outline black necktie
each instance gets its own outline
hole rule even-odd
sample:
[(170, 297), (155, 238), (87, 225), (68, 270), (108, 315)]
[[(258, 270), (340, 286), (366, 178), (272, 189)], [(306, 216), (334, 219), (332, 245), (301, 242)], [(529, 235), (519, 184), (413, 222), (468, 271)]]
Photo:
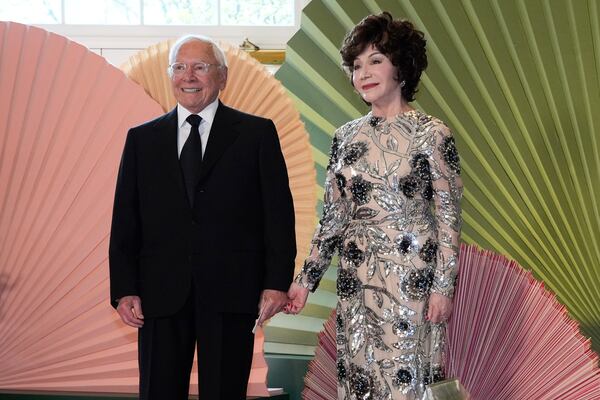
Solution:
[(180, 156), (180, 163), (182, 170), (190, 206), (193, 206), (194, 200), (195, 185), (197, 176), (200, 171), (200, 167), (202, 160), (202, 146), (198, 127), (203, 119), (198, 115), (192, 114), (187, 117), (186, 121), (191, 125), (190, 133), (182, 149)]

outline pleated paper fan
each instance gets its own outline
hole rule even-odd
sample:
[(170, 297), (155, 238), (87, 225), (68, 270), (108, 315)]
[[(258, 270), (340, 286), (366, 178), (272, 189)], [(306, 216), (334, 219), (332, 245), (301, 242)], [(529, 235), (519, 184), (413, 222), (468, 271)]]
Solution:
[[(108, 303), (108, 240), (116, 175), (126, 133), (129, 128), (163, 114), (163, 109), (136, 84), (102, 58), (66, 38), (26, 25), (2, 22), (0, 26), (0, 91), (6, 95), (0, 98), (0, 184), (3, 189), (0, 199), (0, 357), (0, 389), (117, 393), (136, 393), (138, 384), (137, 355), (137, 330), (124, 326)], [(247, 391), (251, 396), (267, 395), (266, 378), (268, 368), (263, 356), (264, 334), (260, 328), (255, 336), (253, 365)], [(192, 392), (197, 394), (197, 384), (192, 382)]]
[[(275, 123), (286, 162), (295, 209), (297, 246), (298, 253), (296, 269), (299, 270), (304, 256), (308, 251), (315, 222), (315, 212), (316, 200), (315, 193), (316, 181), (312, 151), (307, 134), (292, 101), (279, 81), (268, 72), (265, 67), (245, 52), (225, 43), (220, 43), (228, 59), (228, 77), (226, 89), (220, 94), (220, 98), (225, 104), (245, 112), (269, 118)], [(173, 41), (157, 43), (134, 55), (120, 67), (128, 77), (142, 86), (150, 96), (160, 103), (165, 111), (173, 108), (176, 104), (167, 74), (169, 48)]]
[(120, 71), (89, 50), (65, 38), (34, 27), (8, 22), (0, 22), (0, 165), (0, 359), (0, 389), (131, 392), (136, 373), (136, 331), (125, 327), (108, 303), (108, 240), (116, 175), (127, 129), (162, 114), (162, 108)]
[(453, 316), (448, 326), (448, 375), (458, 377), (474, 399), (548, 399), (567, 400), (600, 399), (600, 374), (597, 355), (590, 348), (590, 341), (580, 334), (578, 324), (568, 317), (567, 311), (543, 285), (515, 262), (490, 251), (483, 251), (474, 246), (462, 246), (460, 256), (460, 276), (455, 297), (455, 307)]
[[(286, 162), (295, 209), (297, 249), (296, 270), (298, 271), (308, 251), (316, 220), (315, 208), (318, 195), (315, 193), (316, 183), (313, 154), (306, 131), (293, 102), (281, 83), (276, 79), (257, 61), (244, 52), (225, 43), (220, 43), (226, 54), (229, 66), (227, 87), (219, 96), (224, 103), (246, 112), (263, 116), (272, 119), (276, 125)], [(126, 75), (143, 87), (147, 93), (159, 102), (165, 111), (175, 106), (177, 100), (173, 97), (167, 73), (169, 48), (173, 41), (166, 41), (149, 47), (133, 56), (121, 66)], [(287, 344), (303, 344), (314, 345), (316, 335), (322, 324), (320, 320), (300, 321), (303, 317), (294, 319), (280, 313), (272, 319), (264, 329), (266, 345), (276, 344), (276, 352), (289, 352)], [(256, 355), (252, 365), (265, 361)], [(329, 312), (325, 306), (323, 318)]]
[(318, 183), (323, 183), (331, 136), (336, 127), (365, 113), (368, 109), (354, 92), (340, 64), (339, 48), (346, 32), (367, 15), (387, 10), (395, 17), (411, 19), (426, 35), (429, 66), (423, 76), (415, 106), (444, 120), (454, 131), (462, 163), (465, 187), (463, 239), (512, 258), (547, 284), (578, 321), (584, 333), (600, 343), (600, 184), (600, 144), (598, 133), (600, 126), (600, 75), (598, 71), (600, 56), (600, 5), (597, 1), (497, 0), (367, 0), (345, 1), (313, 0), (303, 10), (300, 30), (288, 43), (285, 62), (276, 74), (292, 95), (309, 132), (315, 155)]
[[(458, 378), (470, 393), (472, 400), (571, 400), (600, 399), (600, 373), (597, 356), (590, 348), (590, 341), (579, 333), (578, 324), (569, 317), (566, 310), (544, 286), (515, 262), (493, 252), (480, 250), (475, 246), (462, 245), (459, 263), (460, 274), (454, 300), (454, 313), (448, 325), (447, 376)], [(336, 399), (335, 385), (337, 373), (335, 365), (335, 313), (333, 313), (319, 336), (319, 344), (306, 376), (303, 398), (309, 400)]]
[(334, 309), (329, 318), (325, 323), (322, 330), (318, 336), (318, 345), (315, 351), (315, 357), (310, 362), (308, 366), (308, 372), (305, 377), (305, 388), (302, 393), (303, 400), (336, 400), (337, 396), (337, 377), (336, 354), (336, 343), (335, 339), (336, 335), (336, 310)]

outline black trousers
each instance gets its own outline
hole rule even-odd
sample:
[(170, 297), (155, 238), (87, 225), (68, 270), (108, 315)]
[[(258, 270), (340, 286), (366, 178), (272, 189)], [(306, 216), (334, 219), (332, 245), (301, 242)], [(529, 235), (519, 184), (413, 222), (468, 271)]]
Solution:
[(198, 383), (200, 400), (239, 400), (246, 399), (246, 390), (252, 362), (254, 336), (251, 331), (257, 315), (247, 314), (223, 313), (202, 310), (198, 308), (195, 293), (193, 289), (184, 307), (175, 315), (164, 318), (147, 318), (139, 332), (140, 400), (188, 400), (190, 377), (196, 343), (198, 351)]

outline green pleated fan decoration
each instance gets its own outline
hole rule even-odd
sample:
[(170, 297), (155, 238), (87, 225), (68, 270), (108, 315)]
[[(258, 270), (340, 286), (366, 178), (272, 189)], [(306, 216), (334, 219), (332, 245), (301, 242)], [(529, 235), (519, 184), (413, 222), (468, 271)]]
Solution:
[[(404, 17), (414, 22), (426, 34), (429, 66), (422, 79), (415, 106), (445, 121), (455, 133), (462, 164), (465, 192), (463, 202), (463, 240), (503, 254), (529, 269), (551, 289), (579, 323), (582, 333), (591, 338), (596, 352), (600, 346), (600, 0), (312, 0), (303, 11), (300, 30), (288, 43), (285, 62), (276, 75), (291, 95), (310, 134), (319, 185), (323, 184), (332, 134), (336, 127), (367, 112), (367, 108), (354, 91), (340, 64), (339, 48), (346, 32), (366, 15), (387, 10), (396, 18)], [(335, 305), (335, 271), (331, 268), (318, 291), (309, 298), (310, 303), (300, 317), (277, 316), (266, 330), (266, 341), (313, 346), (328, 309)], [(318, 190), (320, 213), (323, 189)]]

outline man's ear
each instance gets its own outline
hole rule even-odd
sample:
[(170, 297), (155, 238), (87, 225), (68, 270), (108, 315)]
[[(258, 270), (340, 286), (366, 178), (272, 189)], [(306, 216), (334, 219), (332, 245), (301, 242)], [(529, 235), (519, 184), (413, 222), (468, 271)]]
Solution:
[(221, 68), (219, 73), (220, 73), (221, 82), (220, 89), (221, 91), (225, 89), (228, 76), (228, 68), (226, 67), (222, 67), (224, 68)]

